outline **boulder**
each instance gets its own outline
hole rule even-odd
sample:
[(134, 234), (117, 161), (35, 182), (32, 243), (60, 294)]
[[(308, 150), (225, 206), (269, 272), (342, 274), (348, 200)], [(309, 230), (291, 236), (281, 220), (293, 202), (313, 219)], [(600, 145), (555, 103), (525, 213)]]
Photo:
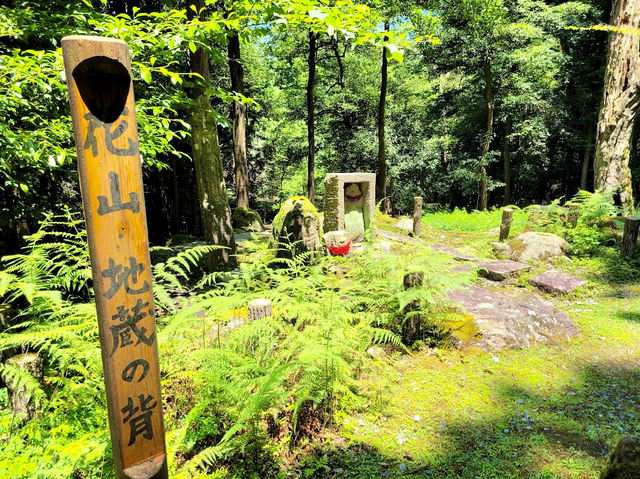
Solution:
[(488, 279), (495, 281), (502, 281), (517, 274), (522, 270), (527, 270), (529, 266), (515, 261), (507, 260), (499, 260), (497, 261), (482, 262), (478, 263), (478, 273)]
[(408, 232), (413, 232), (413, 220), (408, 218), (406, 218), (400, 220), (393, 225), (396, 228), (407, 231)]
[(492, 242), (492, 249), (496, 257), (502, 259), (506, 259), (510, 258), (511, 254), (511, 249), (508, 244), (500, 242)]
[(319, 215), (315, 207), (306, 197), (296, 196), (285, 201), (273, 221), (273, 241), (277, 249), (276, 258), (291, 258), (303, 253), (318, 251), (322, 249), (321, 237), (322, 233)]
[(562, 238), (551, 233), (537, 232), (525, 232), (508, 242), (511, 253), (509, 258), (514, 261), (520, 261), (524, 262), (548, 259), (564, 255), (569, 248), (569, 244)]
[(579, 334), (579, 330), (567, 315), (537, 295), (528, 292), (510, 291), (499, 292), (471, 285), (468, 289), (455, 290), (449, 294), (450, 299), (464, 307), (466, 313), (472, 316), (479, 331), (478, 339), (473, 339), (465, 344), (487, 351), (528, 347), (536, 343), (548, 341), (553, 338), (569, 339)]
[(257, 212), (249, 208), (239, 207), (234, 209), (232, 216), (232, 224), (234, 229), (239, 229), (260, 232), (264, 230), (262, 220)]
[(599, 479), (640, 479), (640, 438), (636, 437), (624, 436), (618, 443), (608, 459), (607, 464)]
[(347, 245), (352, 239), (352, 235), (348, 232), (343, 230), (339, 230), (335, 231), (331, 231), (324, 234), (323, 238), (327, 246), (335, 247), (339, 247)]
[(581, 278), (553, 270), (550, 270), (533, 277), (529, 280), (532, 285), (540, 289), (551, 293), (568, 294), (587, 283), (587, 281)]
[(475, 262), (479, 259), (467, 253), (456, 250), (444, 245), (438, 244), (432, 244), (431, 247), (434, 250), (452, 257), (455, 261), (470, 261)]

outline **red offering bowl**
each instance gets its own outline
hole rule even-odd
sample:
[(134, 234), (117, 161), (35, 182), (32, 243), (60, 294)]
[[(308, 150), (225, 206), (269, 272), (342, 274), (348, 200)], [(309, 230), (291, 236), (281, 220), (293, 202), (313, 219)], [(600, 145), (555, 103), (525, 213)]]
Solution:
[(328, 248), (333, 255), (338, 255), (340, 256), (345, 255), (349, 252), (351, 243), (351, 241), (349, 241), (346, 245), (340, 246), (328, 246)]

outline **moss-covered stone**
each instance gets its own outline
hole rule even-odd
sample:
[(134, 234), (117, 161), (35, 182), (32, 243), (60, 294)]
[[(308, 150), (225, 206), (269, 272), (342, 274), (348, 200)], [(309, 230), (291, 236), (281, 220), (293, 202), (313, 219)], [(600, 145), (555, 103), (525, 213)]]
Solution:
[(251, 231), (263, 231), (264, 229), (261, 217), (257, 212), (249, 208), (238, 207), (233, 211), (232, 218), (233, 228)]
[(289, 258), (305, 252), (317, 251), (322, 249), (321, 235), (322, 229), (319, 215), (315, 207), (305, 196), (295, 196), (285, 201), (272, 223), (273, 229), (273, 240), (277, 250), (277, 258)]

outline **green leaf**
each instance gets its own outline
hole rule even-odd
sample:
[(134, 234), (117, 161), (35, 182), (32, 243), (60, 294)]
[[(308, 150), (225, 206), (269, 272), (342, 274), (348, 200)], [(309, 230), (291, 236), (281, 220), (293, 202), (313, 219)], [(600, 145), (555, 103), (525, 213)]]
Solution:
[(190, 41), (188, 45), (189, 49), (192, 53), (195, 53), (197, 49), (195, 43), (192, 41)]
[(144, 66), (141, 66), (140, 69), (141, 78), (147, 83), (150, 84), (152, 79), (152, 76), (150, 71), (148, 67)]

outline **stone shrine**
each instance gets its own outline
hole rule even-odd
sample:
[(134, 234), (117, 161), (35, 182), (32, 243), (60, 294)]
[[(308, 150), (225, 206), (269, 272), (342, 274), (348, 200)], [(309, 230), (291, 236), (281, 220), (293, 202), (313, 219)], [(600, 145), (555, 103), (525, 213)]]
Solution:
[(343, 230), (349, 232), (353, 237), (353, 241), (362, 241), (365, 237), (365, 232), (370, 229), (375, 209), (375, 173), (328, 173), (325, 178), (324, 219), (324, 232)]

